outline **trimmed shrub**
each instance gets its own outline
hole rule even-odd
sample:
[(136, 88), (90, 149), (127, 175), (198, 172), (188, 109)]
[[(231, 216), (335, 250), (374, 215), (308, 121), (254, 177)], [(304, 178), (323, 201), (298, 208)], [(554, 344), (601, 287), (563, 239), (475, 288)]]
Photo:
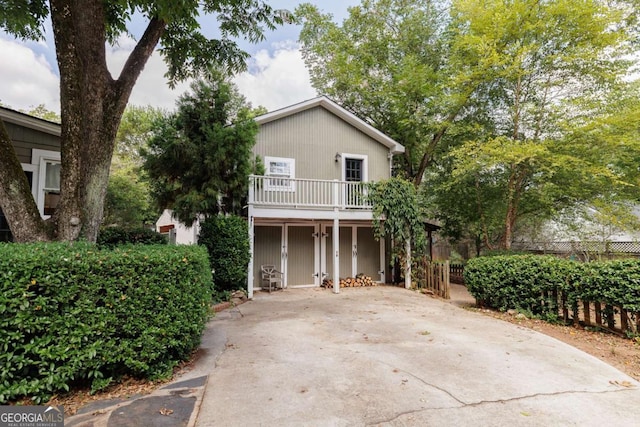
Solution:
[(104, 227), (100, 229), (97, 239), (97, 243), (100, 247), (107, 248), (113, 248), (120, 245), (129, 244), (167, 244), (167, 240), (166, 237), (156, 231), (141, 227), (137, 228), (129, 229), (121, 227)]
[(201, 228), (198, 243), (206, 247), (208, 251), (215, 283), (215, 287), (218, 292), (245, 289), (248, 275), (248, 266), (250, 259), (250, 244), (248, 234), (248, 226), (246, 220), (238, 216), (216, 216), (207, 219), (201, 223)]
[(622, 308), (632, 312), (640, 312), (640, 260), (620, 260), (600, 262), (584, 263), (548, 256), (522, 255), (524, 256), (501, 256), (476, 258), (469, 261), (464, 270), (465, 283), (469, 291), (481, 304), (504, 311), (510, 309), (524, 310), (535, 315), (555, 315), (555, 304), (545, 300), (544, 293), (557, 292), (565, 292), (568, 306), (575, 306), (579, 301), (588, 302), (599, 302)]
[(469, 291), (481, 304), (501, 310), (516, 309), (523, 310), (538, 315), (543, 314), (545, 303), (542, 291), (564, 288), (568, 262), (551, 256), (515, 255), (517, 256), (497, 256), (474, 258), (467, 263), (464, 272), (465, 283)]
[(136, 377), (158, 378), (170, 375), (173, 367), (180, 361), (186, 359), (198, 345), (209, 314), (212, 282), (207, 254), (203, 248), (192, 246), (132, 246), (111, 250), (101, 250), (88, 244), (15, 244), (0, 244), (0, 404), (23, 397), (31, 397), (38, 403), (46, 401), (52, 394), (69, 389), (73, 385), (90, 383), (95, 390), (126, 374)]

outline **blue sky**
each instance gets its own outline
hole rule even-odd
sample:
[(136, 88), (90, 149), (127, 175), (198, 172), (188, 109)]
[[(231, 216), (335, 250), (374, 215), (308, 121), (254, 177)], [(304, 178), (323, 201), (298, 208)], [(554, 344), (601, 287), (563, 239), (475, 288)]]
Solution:
[[(251, 55), (248, 72), (236, 76), (235, 81), (242, 93), (255, 105), (262, 105), (272, 110), (316, 96), (309, 82), (309, 77), (298, 50), (297, 42), (300, 26), (286, 25), (266, 33), (266, 40), (256, 45), (240, 41), (240, 46)], [(43, 103), (47, 109), (59, 111), (58, 74), (51, 28), (46, 26), (46, 40), (38, 42), (23, 42), (0, 31), (0, 103), (19, 109), (26, 109)], [(131, 96), (130, 103), (140, 105), (151, 105), (172, 110), (176, 98), (188, 88), (188, 83), (181, 84), (174, 90), (169, 89), (163, 76), (165, 68), (160, 56), (156, 54), (150, 58)], [(335, 22), (340, 22), (348, 15), (347, 8), (360, 4), (360, 0), (309, 0), (324, 12), (333, 14)], [(115, 77), (136, 42), (129, 39), (121, 39), (118, 46), (108, 47), (108, 63), (111, 71)], [(305, 1), (287, 0), (269, 0), (269, 4), (275, 8), (292, 10)], [(145, 22), (135, 23), (133, 29), (133, 34), (143, 31)]]

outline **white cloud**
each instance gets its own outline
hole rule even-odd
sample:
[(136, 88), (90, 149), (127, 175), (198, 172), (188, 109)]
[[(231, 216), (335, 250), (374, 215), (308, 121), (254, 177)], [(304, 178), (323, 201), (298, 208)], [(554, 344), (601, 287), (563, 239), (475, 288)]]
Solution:
[(249, 71), (238, 75), (234, 80), (240, 91), (255, 106), (262, 105), (270, 111), (312, 98), (316, 96), (316, 92), (311, 86), (308, 72), (305, 66), (297, 44), (290, 42), (272, 44), (275, 51), (259, 50), (249, 62)]
[(9, 40), (0, 38), (0, 89), (0, 102), (16, 109), (29, 109), (29, 107), (44, 104), (47, 109), (59, 112), (59, 79), (44, 55), (38, 55), (26, 45), (17, 41)]
[[(236, 76), (234, 80), (242, 94), (255, 106), (262, 105), (270, 111), (315, 97), (317, 92), (310, 86), (309, 76), (296, 43), (288, 42), (272, 43), (272, 49), (258, 51), (249, 62), (249, 71)], [(43, 103), (48, 109), (59, 112), (59, 79), (54, 69), (44, 55), (37, 54), (25, 43), (0, 38), (0, 92), (0, 102), (16, 109), (26, 109)], [(129, 103), (139, 105), (150, 105), (170, 110), (174, 109), (177, 98), (188, 89), (188, 82), (181, 83), (174, 89), (169, 89), (165, 75), (167, 68), (157, 50), (148, 61), (132, 91)], [(117, 46), (107, 46), (107, 64), (116, 79), (135, 44), (130, 38), (122, 38)]]

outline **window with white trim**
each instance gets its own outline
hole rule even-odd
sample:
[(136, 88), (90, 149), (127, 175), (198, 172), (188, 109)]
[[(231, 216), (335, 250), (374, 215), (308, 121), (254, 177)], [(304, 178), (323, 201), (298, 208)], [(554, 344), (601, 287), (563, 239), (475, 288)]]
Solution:
[(270, 177), (270, 178), (266, 180), (266, 190), (275, 191), (295, 191), (295, 184), (293, 180), (295, 177), (295, 160), (291, 158), (286, 158), (265, 156), (265, 161), (266, 175)]
[(347, 182), (343, 195), (343, 202), (346, 206), (353, 207), (361, 207), (365, 206), (366, 196), (366, 187), (362, 183), (368, 181), (368, 156), (360, 154), (341, 153), (342, 161), (342, 180)]
[(60, 152), (46, 150), (32, 149), (32, 159), (31, 164), (36, 167), (37, 175), (34, 174), (34, 185), (35, 189), (34, 193), (37, 205), (41, 214), (46, 218), (50, 216), (56, 211), (60, 198), (60, 181), (61, 161)]
[(50, 160), (44, 160), (44, 169), (45, 183), (42, 189), (44, 193), (44, 204), (43, 211), (44, 215), (53, 215), (56, 209), (60, 199), (60, 172), (61, 164), (62, 163)]
[(368, 156), (366, 155), (359, 154), (341, 153), (342, 163), (342, 175), (341, 177), (343, 181), (356, 182), (368, 182)]

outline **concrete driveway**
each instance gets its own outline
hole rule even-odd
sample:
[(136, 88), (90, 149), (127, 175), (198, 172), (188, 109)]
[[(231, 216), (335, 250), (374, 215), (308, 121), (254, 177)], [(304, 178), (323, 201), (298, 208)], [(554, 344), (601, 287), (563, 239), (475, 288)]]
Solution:
[(456, 307), (450, 304), (399, 287), (345, 288), (338, 296), (325, 289), (293, 289), (269, 294), (257, 293), (254, 300), (222, 314), (212, 321), (203, 346), (209, 353), (208, 379), (196, 422), (197, 426), (358, 426), (379, 425), (402, 426), (515, 426), (565, 426), (638, 425), (640, 418), (640, 383), (593, 357), (545, 335)]

